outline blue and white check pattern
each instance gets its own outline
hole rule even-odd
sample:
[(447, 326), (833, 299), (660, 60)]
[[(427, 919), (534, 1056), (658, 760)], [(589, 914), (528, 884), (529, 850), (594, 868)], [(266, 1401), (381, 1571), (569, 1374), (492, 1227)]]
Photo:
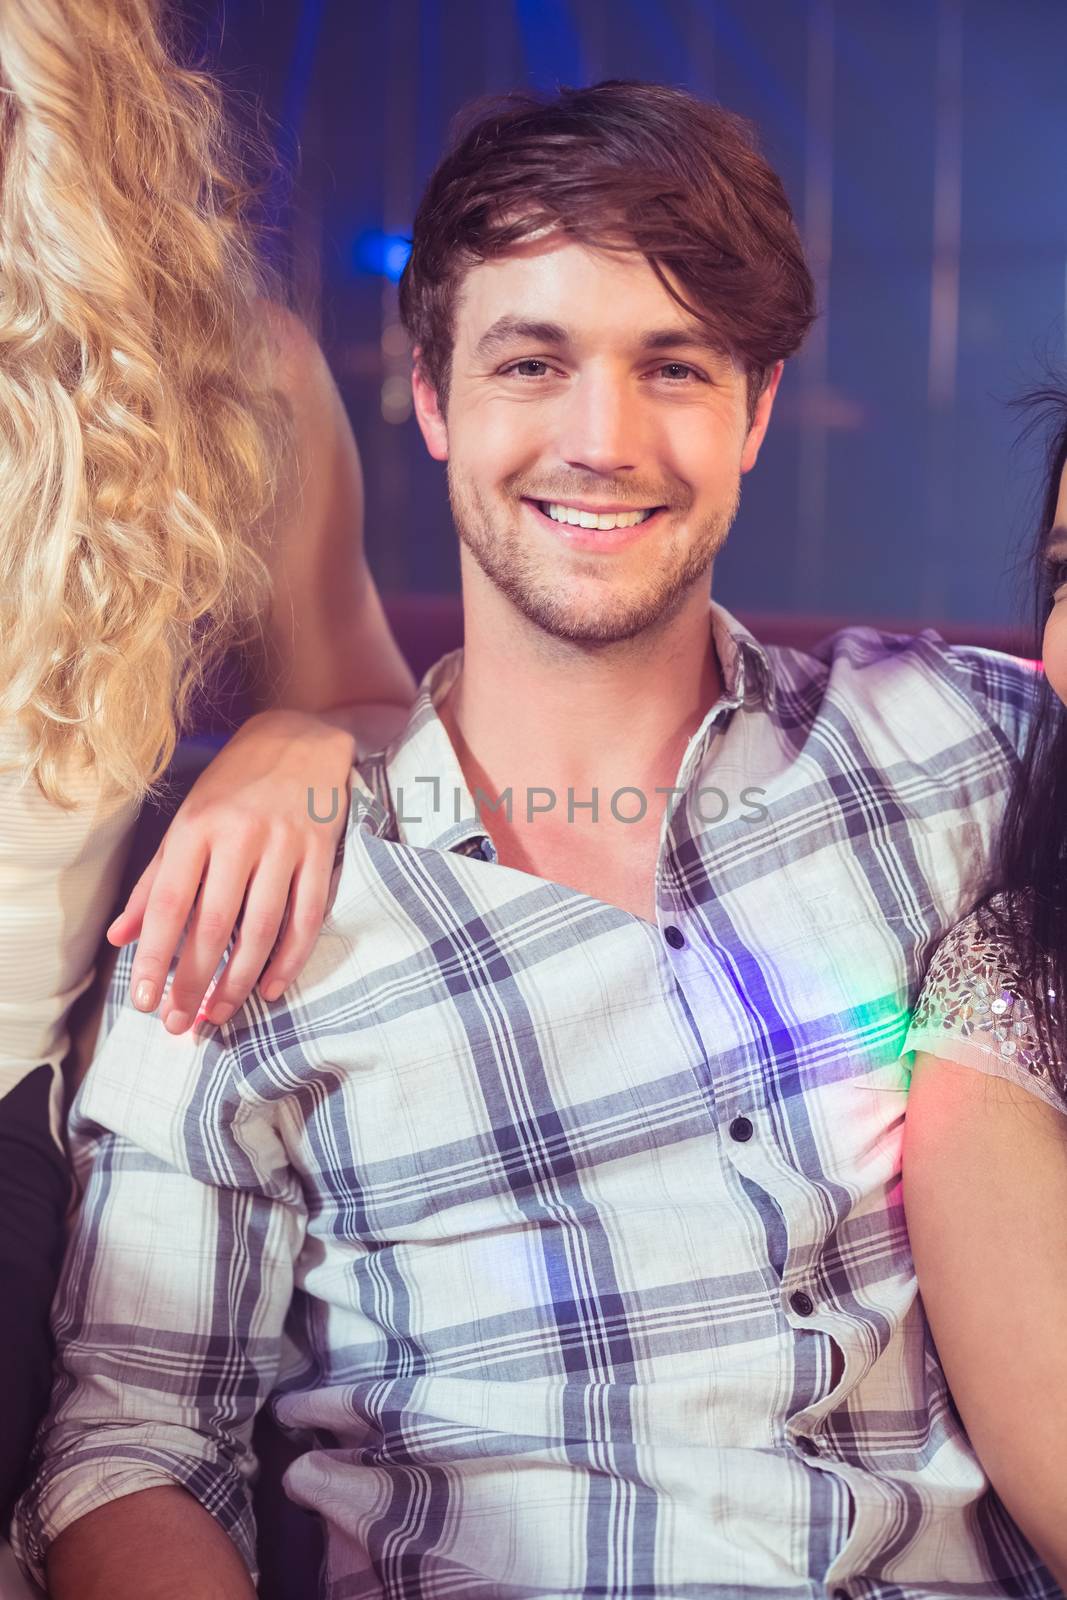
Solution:
[[(957, 1421), (921, 1314), (900, 1204), (900, 1145), (908, 1072), (901, 1050), (925, 963), (982, 874), (1028, 714), (1034, 670), (1010, 658), (859, 629), (838, 634), (814, 656), (763, 648), (717, 605), (711, 617), (726, 688), (685, 753), (657, 864), (657, 924), (497, 863), (433, 704), (458, 669), (451, 657), (428, 677), (402, 741), (361, 770), (334, 901), (309, 964), (282, 1003), (251, 1001), (218, 1033), (173, 1038), (126, 1003), (131, 953), (117, 963), (101, 1047), (72, 1118), (86, 1194), (56, 1309), (60, 1376), (35, 1482), (21, 1506), (16, 1534), (32, 1563), (69, 1522), (114, 1497), (156, 1484), (185, 1484), (252, 1558), (250, 1422), (267, 1397), (308, 1447), (286, 1476), (289, 1495), (325, 1518), (328, 1554), (319, 1592), (332, 1600), (557, 1597), (848, 1597), (852, 1600), (1059, 1594), (992, 1494)], [(764, 819), (708, 801), (709, 791), (760, 790)]]

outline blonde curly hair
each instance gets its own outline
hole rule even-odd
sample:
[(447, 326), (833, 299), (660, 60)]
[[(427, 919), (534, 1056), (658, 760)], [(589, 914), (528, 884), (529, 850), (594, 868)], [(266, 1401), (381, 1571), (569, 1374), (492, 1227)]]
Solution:
[(290, 418), (272, 378), (279, 293), (255, 247), (248, 155), (262, 146), (228, 128), (219, 87), (203, 70), (181, 64), (159, 0), (2, 0), (0, 7), (0, 725), (18, 725), (26, 782), (32, 774), (45, 797), (68, 810), (78, 802), (69, 780), (74, 766), (90, 770), (104, 791), (141, 800), (167, 787), (158, 783), (188, 722), (193, 697), (224, 650), (258, 632), (269, 605), (270, 577), (263, 558)]

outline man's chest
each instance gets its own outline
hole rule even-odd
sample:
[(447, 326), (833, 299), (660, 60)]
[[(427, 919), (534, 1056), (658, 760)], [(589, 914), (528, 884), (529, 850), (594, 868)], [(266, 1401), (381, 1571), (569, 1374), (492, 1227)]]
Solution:
[[(670, 1176), (699, 1205), (725, 1193), (709, 1176), (717, 1164), (749, 1174), (757, 1147), (742, 1151), (728, 1130), (739, 1117), (767, 1123), (758, 1158), (781, 1172), (851, 1180), (879, 1138), (878, 1117), (890, 1128), (900, 1105), (868, 1093), (875, 1075), (898, 1056), (917, 973), (881, 926), (816, 929), (788, 880), (760, 903), (744, 893), (705, 904), (661, 906), (658, 921), (643, 920), (590, 895), (509, 868), (462, 856), (436, 857), (425, 880), (417, 856), (405, 854), (389, 863), (411, 884), (403, 916), (346, 937), (343, 960), (353, 976), (333, 994), (306, 1065), (318, 1094), (292, 1102), (292, 1154), (330, 1207), (360, 1206), (359, 1235), (369, 1239), (438, 1239), (452, 1228), (509, 1226), (523, 1217), (581, 1208), (618, 1181), (638, 1206)], [(702, 1149), (703, 1178), (692, 1189), (683, 1163), (666, 1162), (684, 1146)], [(859, 1099), (846, 1086), (867, 1080)]]
[[(906, 997), (898, 996), (871, 1033), (841, 998), (835, 969), (823, 991), (809, 979), (799, 988), (786, 963), (803, 959), (802, 940), (771, 954), (674, 947), (649, 925), (607, 905), (501, 867), (461, 858), (451, 903), (478, 898), (465, 917), (424, 943), (409, 929), (378, 940), (373, 966), (355, 939), (350, 958), (366, 975), (337, 1001), (301, 1072), (305, 1090), (287, 1106), (286, 1151), (313, 1199), (299, 1280), (362, 1361), (385, 1329), (403, 1327), (429, 1372), (472, 1360), (510, 1380), (538, 1380), (563, 1365), (574, 1377), (608, 1377), (630, 1363), (649, 1376), (678, 1358), (680, 1325), (725, 1383), (737, 1379), (736, 1343), (755, 1340), (770, 1365), (760, 1382), (776, 1382), (784, 1289), (800, 1272), (808, 1285), (832, 1239), (839, 1284), (854, 1280), (861, 1297), (906, 1273), (906, 1243), (890, 1198), (897, 1182), (905, 1074), (893, 1066), (907, 1020)], [(440, 881), (409, 909), (421, 921), (443, 888)], [(613, 1316), (611, 1337), (589, 1338), (586, 1323)], [(778, 1022), (771, 1027), (766, 996), (777, 995)], [(782, 986), (799, 994), (792, 1012), (782, 998)]]
[(660, 816), (654, 812), (650, 818), (647, 814), (627, 818), (626, 813), (597, 814), (596, 818), (574, 815), (556, 820), (493, 822), (493, 838), (500, 864), (565, 887), (654, 924), (656, 919), (656, 882), (660, 845)]
[[(448, 1206), (486, 1205), (499, 1222), (528, 1203), (553, 1208), (560, 1185), (579, 1197), (615, 1163), (632, 1188), (643, 1162), (651, 1173), (668, 1147), (706, 1140), (710, 1158), (767, 1187), (831, 1183), (856, 1196), (891, 1180), (901, 1105), (899, 1055), (924, 968), (939, 939), (965, 909), (967, 875), (982, 868), (992, 819), (951, 791), (943, 775), (900, 762), (892, 778), (857, 764), (841, 741), (809, 738), (799, 758), (770, 727), (737, 724), (673, 806), (661, 841), (662, 813), (609, 831), (587, 819), (518, 834), (491, 823), (500, 859), (415, 847), (365, 834), (352, 841), (334, 915), (346, 981), (331, 987), (330, 1028), (313, 1042), (328, 1066), (330, 1093), (313, 1108), (325, 1125), (317, 1149), (341, 1140), (337, 1200), (344, 1203), (345, 1171), (359, 1174), (366, 1230), (377, 1237), (448, 1227)], [(739, 1118), (756, 1130), (744, 1145), (728, 1133)]]

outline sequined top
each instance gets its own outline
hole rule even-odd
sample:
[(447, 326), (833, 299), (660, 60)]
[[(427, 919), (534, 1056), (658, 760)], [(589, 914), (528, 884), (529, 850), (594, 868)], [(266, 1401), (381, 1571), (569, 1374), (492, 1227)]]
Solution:
[(982, 927), (976, 912), (958, 923), (940, 944), (929, 966), (904, 1046), (906, 1051), (920, 1050), (1017, 1083), (1059, 1110), (1067, 1113), (1067, 1102), (1052, 1080), (1049, 1065), (1038, 1036), (1033, 1010), (1022, 994), (1018, 966), (1006, 937)]

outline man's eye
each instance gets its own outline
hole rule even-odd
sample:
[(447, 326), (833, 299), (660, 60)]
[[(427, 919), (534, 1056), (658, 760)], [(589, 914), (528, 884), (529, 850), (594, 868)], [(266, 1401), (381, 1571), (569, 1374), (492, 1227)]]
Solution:
[(680, 382), (690, 378), (700, 381), (701, 375), (692, 367), (684, 363), (676, 362), (671, 362), (662, 365), (657, 371), (673, 382)]
[(513, 373), (523, 377), (537, 378), (543, 375), (548, 369), (546, 361), (530, 358), (515, 363), (504, 369), (504, 376)]

